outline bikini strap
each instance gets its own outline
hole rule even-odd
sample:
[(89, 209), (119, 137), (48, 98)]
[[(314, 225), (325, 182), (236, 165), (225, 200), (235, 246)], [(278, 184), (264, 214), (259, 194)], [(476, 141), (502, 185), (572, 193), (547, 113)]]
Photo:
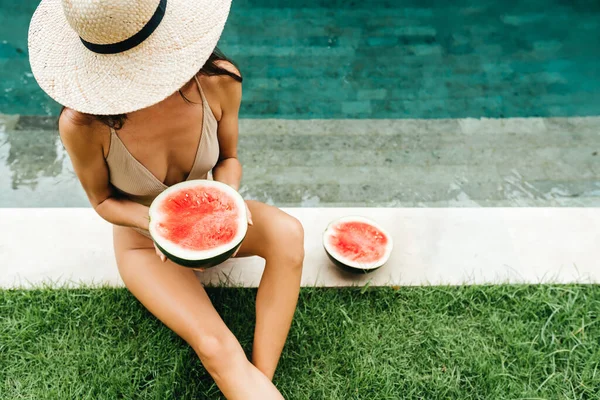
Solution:
[(197, 84), (202, 99), (204, 110), (204, 112), (209, 114), (210, 118), (214, 120), (214, 121), (218, 121), (217, 120), (211, 108), (205, 95), (199, 80), (197, 76), (195, 75), (194, 74), (194, 78)]
[(195, 74), (194, 77), (194, 78), (196, 82), (199, 89), (199, 92), (201, 96), (203, 102), (207, 101), (203, 91), (202, 87), (198, 78)]

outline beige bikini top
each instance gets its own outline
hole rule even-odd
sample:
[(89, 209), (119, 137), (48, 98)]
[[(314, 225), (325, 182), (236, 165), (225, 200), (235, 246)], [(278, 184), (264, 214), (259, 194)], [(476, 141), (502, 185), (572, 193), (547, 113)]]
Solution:
[[(138, 203), (149, 206), (156, 196), (157, 196), (168, 187), (157, 178), (129, 152), (112, 127), (109, 151), (106, 160), (109, 171), (111, 184), (119, 191), (122, 196)], [(195, 77), (203, 103), (203, 121), (200, 141), (192, 168), (186, 180), (199, 179), (206, 179), (209, 173), (217, 163), (219, 156), (219, 146), (217, 136), (217, 121), (207, 101), (198, 79)]]

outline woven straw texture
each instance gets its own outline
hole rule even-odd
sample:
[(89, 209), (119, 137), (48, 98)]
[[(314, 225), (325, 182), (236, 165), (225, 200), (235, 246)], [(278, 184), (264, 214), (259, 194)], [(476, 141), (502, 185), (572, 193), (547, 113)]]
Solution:
[(150, 37), (134, 48), (118, 54), (97, 54), (87, 49), (80, 40), (80, 36), (91, 43), (104, 44), (115, 43), (131, 37), (143, 27), (154, 13), (160, 0), (42, 0), (32, 18), (29, 30), (29, 55), (33, 74), (41, 88), (58, 103), (84, 113), (103, 115), (127, 113), (156, 104), (175, 92), (192, 78), (204, 64), (217, 44), (228, 16), (231, 0), (168, 0), (165, 14), (162, 21)]

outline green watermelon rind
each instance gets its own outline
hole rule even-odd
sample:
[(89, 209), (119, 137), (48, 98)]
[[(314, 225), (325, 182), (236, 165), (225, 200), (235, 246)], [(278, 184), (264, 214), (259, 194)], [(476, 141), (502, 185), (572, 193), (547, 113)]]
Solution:
[[(184, 267), (208, 269), (218, 265), (231, 258), (240, 247), (244, 240), (247, 234), (247, 219), (245, 203), (243, 199), (239, 193), (229, 186), (223, 183), (211, 180), (204, 180), (200, 179), (181, 182), (170, 187), (158, 196), (151, 205), (149, 213), (150, 227), (149, 231), (153, 241), (157, 248), (171, 261)], [(222, 253), (207, 257), (201, 257), (192, 259), (179, 256), (173, 252), (166, 250), (164, 246), (160, 243), (163, 238), (155, 237), (152, 222), (153, 209), (160, 201), (170, 193), (188, 187), (192, 187), (196, 185), (203, 185), (220, 188), (230, 195), (237, 198), (237, 202), (240, 208), (240, 225), (244, 228), (243, 235), (237, 241), (237, 243)], [(207, 251), (208, 254), (215, 251)], [(242, 218), (244, 222), (241, 222)]]
[(195, 260), (190, 260), (181, 258), (174, 255), (168, 252), (163, 248), (155, 241), (157, 247), (168, 259), (177, 264), (185, 267), (206, 269), (214, 267), (224, 262), (233, 256), (234, 253), (240, 248), (242, 243), (245, 237), (234, 247), (230, 250), (217, 256), (210, 258)]
[(335, 265), (341, 269), (347, 272), (357, 274), (367, 274), (375, 271), (382, 267), (385, 263), (372, 268), (361, 268), (352, 266), (345, 264), (337, 259), (331, 254), (328, 252), (327, 248), (324, 247), (327, 255), (330, 261)]

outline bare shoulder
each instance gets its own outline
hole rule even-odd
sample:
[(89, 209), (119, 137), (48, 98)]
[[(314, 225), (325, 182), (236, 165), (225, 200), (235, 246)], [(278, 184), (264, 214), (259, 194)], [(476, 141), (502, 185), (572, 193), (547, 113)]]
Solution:
[[(242, 91), (242, 83), (228, 75), (214, 75), (212, 76), (202, 76), (203, 82), (206, 82), (206, 88), (213, 96), (217, 98), (222, 110), (226, 112), (230, 109), (238, 109), (241, 101)], [(220, 60), (215, 62), (217, 66), (225, 70), (241, 77), (240, 71), (230, 62), (224, 60)]]
[(215, 60), (215, 65), (226, 70), (235, 74), (241, 77), (241, 74), (238, 68), (230, 62), (225, 60), (217, 60), (216, 62)]
[(87, 136), (86, 134), (91, 132), (95, 127), (95, 122), (93, 116), (81, 113), (69, 108), (65, 108), (60, 115), (59, 120), (59, 131), (63, 139), (69, 140), (75, 136)]
[(59, 118), (59, 133), (62, 141), (65, 146), (69, 150), (80, 152), (87, 152), (95, 150), (99, 148), (104, 148), (108, 138), (108, 128), (95, 119), (94, 117), (65, 107)]

